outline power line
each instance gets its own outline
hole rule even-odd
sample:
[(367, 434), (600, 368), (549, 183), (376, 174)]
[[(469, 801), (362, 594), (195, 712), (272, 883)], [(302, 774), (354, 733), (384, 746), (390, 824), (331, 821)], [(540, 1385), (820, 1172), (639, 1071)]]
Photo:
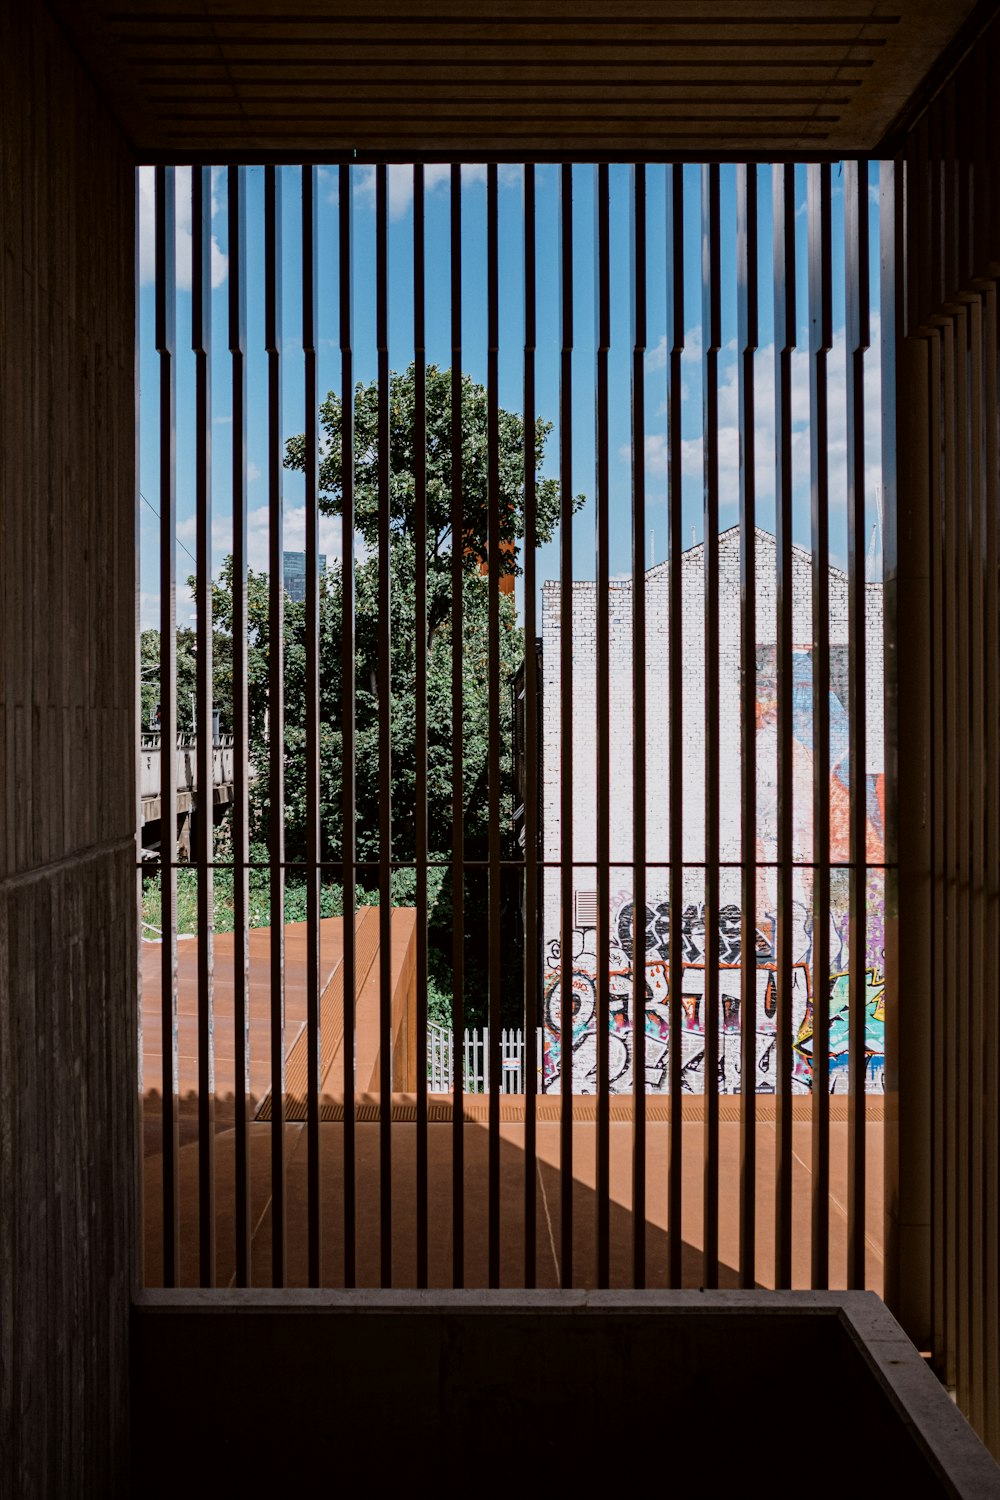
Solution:
[[(197, 560), (194, 556), (175, 532), (174, 540), (184, 551), (195, 565), (197, 568)], [(161, 520), (159, 513), (153, 505), (140, 490), (140, 499), (147, 505), (158, 521)]]

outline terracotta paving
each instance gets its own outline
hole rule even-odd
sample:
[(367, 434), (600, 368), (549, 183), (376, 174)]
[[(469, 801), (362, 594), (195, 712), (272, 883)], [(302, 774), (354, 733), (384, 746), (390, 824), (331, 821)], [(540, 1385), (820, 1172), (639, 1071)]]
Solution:
[[(234, 1169), (232, 1020), (232, 937), (215, 940), (217, 1105), (215, 1109), (217, 1284), (229, 1285), (234, 1277)], [(181, 1285), (198, 1284), (196, 944), (179, 943), (180, 1159)], [(144, 944), (144, 1138), (145, 1282), (152, 1287), (162, 1282), (162, 1184), (159, 1037), (159, 947)], [(560, 1280), (562, 1205), (558, 1100), (539, 1100), (535, 1177), (537, 1285), (555, 1288)], [(524, 1285), (525, 1134), (522, 1099), (506, 1095), (500, 1132), (500, 1233), (502, 1285)], [(392, 1261), (394, 1285), (413, 1287), (416, 1281), (416, 1132), (412, 1095), (393, 1095)], [(359, 1093), (355, 1131), (357, 1174), (357, 1276), (360, 1286), (378, 1286), (381, 1236), (379, 1197), (380, 1122), (377, 1096)], [(482, 1286), (487, 1283), (488, 1141), (484, 1099), (467, 1096), (463, 1129), (465, 1285)], [(429, 1277), (432, 1287), (452, 1285), (452, 1128), (449, 1101), (435, 1095), (428, 1131)], [(593, 1100), (579, 1099), (573, 1126), (573, 1255), (575, 1284), (593, 1287), (596, 1276), (596, 1129)], [(343, 1128), (340, 1101), (329, 1098), (320, 1132), (323, 1284), (343, 1285)], [(662, 1116), (664, 1100), (651, 1099), (647, 1126), (646, 1203), (647, 1282), (666, 1285), (669, 1245), (666, 1211), (671, 1126)], [(633, 1231), (630, 1100), (615, 1099), (611, 1123), (611, 1285), (630, 1286)], [(703, 1284), (702, 1236), (704, 1124), (701, 1100), (684, 1099), (682, 1253), (684, 1285)], [(720, 1284), (736, 1285), (740, 1143), (737, 1099), (720, 1100)], [(812, 1196), (810, 1100), (800, 1098), (793, 1109), (793, 1286), (809, 1286)], [(250, 1125), (252, 1260), (254, 1285), (271, 1285), (271, 1124)], [(295, 1120), (284, 1127), (287, 1170), (286, 1235), (289, 1285), (306, 1284), (306, 1127)], [(757, 1281), (762, 1287), (773, 1284), (775, 1130), (772, 1099), (758, 1099), (757, 1206)], [(258, 1104), (269, 1086), (269, 932), (261, 928), (250, 935), (251, 1091)], [(831, 1101), (830, 1220), (830, 1286), (844, 1286), (846, 1275), (847, 1127), (840, 1098)], [(868, 1203), (867, 1285), (877, 1292), (882, 1288), (882, 1101), (870, 1099), (866, 1135)], [(286, 1046), (304, 1025), (305, 944), (303, 923), (286, 932)], [(340, 958), (339, 920), (322, 923), (322, 964), (326, 983)]]
[[(399, 1286), (416, 1285), (416, 1128), (411, 1122), (393, 1121), (393, 1280)], [(430, 1281), (435, 1287), (452, 1285), (452, 1126), (441, 1121), (428, 1126)], [(524, 1124), (501, 1124), (501, 1280), (507, 1286), (524, 1285)], [(558, 1122), (539, 1122), (536, 1177), (538, 1285), (559, 1285), (561, 1203)], [(379, 1123), (356, 1124), (358, 1281), (360, 1285), (378, 1286), (380, 1237), (379, 1192)], [(464, 1124), (466, 1285), (487, 1284), (487, 1129), (484, 1122), (469, 1121)], [(573, 1131), (574, 1274), (578, 1285), (595, 1284), (595, 1124), (576, 1120)], [(343, 1126), (337, 1123), (321, 1126), (323, 1284), (343, 1285)], [(666, 1194), (670, 1125), (654, 1120), (647, 1125), (647, 1248), (649, 1285), (665, 1285), (668, 1249)], [(611, 1284), (629, 1286), (633, 1224), (631, 1209), (631, 1124), (611, 1122)], [(697, 1120), (684, 1121), (683, 1259), (685, 1285), (702, 1285), (703, 1124)], [(292, 1285), (306, 1284), (306, 1138), (304, 1124), (286, 1124), (288, 1281)], [(271, 1284), (270, 1125), (251, 1125), (251, 1211), (254, 1285)], [(734, 1122), (720, 1123), (720, 1248), (722, 1285), (737, 1284), (739, 1128)], [(794, 1286), (808, 1287), (810, 1277), (811, 1127), (803, 1122), (793, 1130)], [(230, 1284), (234, 1269), (234, 1135), (228, 1130), (216, 1135), (216, 1224), (219, 1285)], [(774, 1197), (772, 1122), (758, 1124), (758, 1284), (772, 1284)], [(831, 1286), (846, 1284), (846, 1124), (831, 1125)], [(882, 1285), (881, 1200), (882, 1122), (870, 1120), (866, 1136), (869, 1188), (867, 1285), (878, 1292)], [(185, 1145), (180, 1152), (181, 1283), (197, 1284), (197, 1143)], [(161, 1174), (158, 1155), (145, 1160), (146, 1282), (154, 1286), (160, 1282)]]

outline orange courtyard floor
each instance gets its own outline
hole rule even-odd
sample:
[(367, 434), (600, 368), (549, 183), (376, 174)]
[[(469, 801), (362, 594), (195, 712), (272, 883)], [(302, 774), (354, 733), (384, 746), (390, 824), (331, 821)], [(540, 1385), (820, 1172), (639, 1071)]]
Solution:
[[(198, 1283), (197, 1048), (191, 1044), (195, 1030), (196, 943), (179, 944), (180, 1284)], [(234, 1277), (235, 1163), (232, 1103), (232, 1025), (227, 1026), (227, 955), (231, 994), (232, 937), (216, 939), (216, 1000), (215, 1205), (218, 1285), (231, 1285)], [(144, 944), (143, 1024), (144, 1046), (144, 1278), (147, 1286), (162, 1285), (162, 1112), (160, 1100), (158, 945)], [(405, 1288), (416, 1285), (416, 1127), (413, 1095), (392, 1096), (392, 1284)], [(525, 1129), (523, 1096), (504, 1096), (500, 1132), (500, 1237), (502, 1286), (524, 1286)], [(558, 1099), (539, 1099), (535, 1170), (537, 1285), (560, 1285), (562, 1196)], [(433, 1095), (428, 1137), (429, 1282), (437, 1288), (452, 1285), (453, 1141), (450, 1100)], [(381, 1233), (379, 1197), (380, 1113), (377, 1096), (359, 1093), (356, 1132), (357, 1192), (357, 1280), (362, 1287), (379, 1285)], [(463, 1109), (465, 1285), (487, 1285), (487, 1100), (467, 1095)], [(574, 1282), (586, 1288), (596, 1285), (596, 1127), (592, 1097), (574, 1099), (572, 1196)], [(633, 1226), (631, 1100), (615, 1098), (610, 1129), (611, 1285), (631, 1286)], [(647, 1284), (666, 1286), (668, 1259), (667, 1190), (671, 1137), (663, 1098), (648, 1100), (646, 1167)], [(320, 1133), (323, 1284), (343, 1285), (343, 1125), (335, 1098), (327, 1098)], [(704, 1283), (702, 1248), (704, 1123), (702, 1100), (688, 1095), (683, 1104), (683, 1284), (696, 1287)], [(720, 1285), (735, 1285), (738, 1261), (740, 1133), (737, 1096), (720, 1099)], [(810, 1099), (793, 1101), (793, 1286), (810, 1286), (812, 1191)], [(307, 1144), (305, 1123), (292, 1119), (285, 1124), (287, 1282), (306, 1285)], [(250, 1124), (252, 1282), (271, 1285), (271, 1124)], [(757, 1284), (773, 1285), (775, 1129), (772, 1098), (757, 1096)], [(847, 1127), (843, 1097), (832, 1097), (830, 1135), (830, 1285), (838, 1288), (846, 1282)], [(882, 1290), (882, 1100), (868, 1100), (865, 1149), (868, 1193), (866, 1283), (871, 1290)], [(251, 934), (251, 1112), (256, 1114), (267, 1088), (268, 932), (260, 928)], [(293, 1038), (304, 1020), (305, 943), (294, 927), (286, 932), (286, 1034)], [(338, 933), (324, 922), (323, 980), (326, 984), (340, 957)]]
[[(542, 1288), (559, 1286), (561, 1193), (559, 1121), (539, 1122), (535, 1173), (537, 1282)], [(391, 1128), (393, 1171), (392, 1220), (393, 1284), (407, 1288), (416, 1285), (416, 1127), (411, 1121), (394, 1120)], [(524, 1284), (524, 1124), (511, 1120), (501, 1124), (500, 1193), (501, 1283), (511, 1288)], [(428, 1125), (429, 1281), (438, 1288), (452, 1285), (452, 1126), (439, 1120)], [(356, 1125), (358, 1284), (378, 1286), (380, 1260), (379, 1123), (370, 1119)], [(464, 1127), (466, 1286), (485, 1286), (487, 1281), (487, 1131), (485, 1121), (467, 1120)], [(583, 1287), (595, 1286), (595, 1123), (576, 1119), (573, 1129), (574, 1280)], [(343, 1285), (343, 1126), (333, 1123), (320, 1126), (324, 1285)], [(652, 1286), (667, 1285), (668, 1232), (666, 1218), (669, 1124), (654, 1120), (647, 1124), (647, 1281)], [(633, 1224), (631, 1209), (631, 1123), (611, 1122), (611, 1285), (630, 1286)], [(702, 1286), (703, 1123), (688, 1117), (684, 1122), (683, 1251), (684, 1285)], [(306, 1285), (306, 1137), (303, 1123), (286, 1124), (288, 1284)], [(253, 1284), (271, 1285), (270, 1125), (251, 1125), (251, 1203)], [(720, 1127), (720, 1284), (735, 1285), (738, 1256), (739, 1125), (724, 1120)], [(810, 1285), (811, 1125), (797, 1121), (793, 1128), (793, 1285)], [(218, 1285), (231, 1285), (234, 1271), (234, 1133), (226, 1129), (215, 1136)], [(773, 1121), (758, 1122), (757, 1279), (761, 1286), (773, 1285)], [(180, 1152), (181, 1284), (196, 1285), (198, 1278), (198, 1145), (192, 1141)], [(846, 1284), (846, 1123), (831, 1126), (831, 1286)], [(882, 1122), (872, 1118), (866, 1134), (869, 1187), (867, 1285), (879, 1293), (882, 1287), (881, 1189)], [(145, 1158), (145, 1277), (147, 1286), (162, 1282), (162, 1158), (151, 1154)]]

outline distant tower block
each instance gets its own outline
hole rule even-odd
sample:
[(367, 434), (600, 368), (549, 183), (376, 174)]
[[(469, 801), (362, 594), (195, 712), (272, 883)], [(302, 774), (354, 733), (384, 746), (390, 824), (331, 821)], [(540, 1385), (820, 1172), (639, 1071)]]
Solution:
[[(288, 598), (294, 602), (301, 603), (305, 601), (306, 589), (306, 552), (294, 552), (284, 551), (283, 556), (283, 579), (285, 592)], [(326, 571), (327, 559), (325, 555), (320, 555), (318, 560), (320, 576)]]

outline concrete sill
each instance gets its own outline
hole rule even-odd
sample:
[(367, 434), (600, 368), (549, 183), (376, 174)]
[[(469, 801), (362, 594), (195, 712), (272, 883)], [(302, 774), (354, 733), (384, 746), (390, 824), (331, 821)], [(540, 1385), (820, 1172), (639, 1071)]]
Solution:
[(710, 1496), (749, 1482), (773, 1495), (913, 1494), (982, 1497), (1000, 1495), (1000, 1471), (879, 1298), (870, 1293), (757, 1292), (211, 1291), (146, 1291), (133, 1304), (134, 1446), (141, 1495), (183, 1493), (196, 1476), (203, 1492), (233, 1493), (237, 1483), (291, 1485), (318, 1483), (411, 1484), (552, 1490), (609, 1477), (630, 1485), (683, 1482)]

